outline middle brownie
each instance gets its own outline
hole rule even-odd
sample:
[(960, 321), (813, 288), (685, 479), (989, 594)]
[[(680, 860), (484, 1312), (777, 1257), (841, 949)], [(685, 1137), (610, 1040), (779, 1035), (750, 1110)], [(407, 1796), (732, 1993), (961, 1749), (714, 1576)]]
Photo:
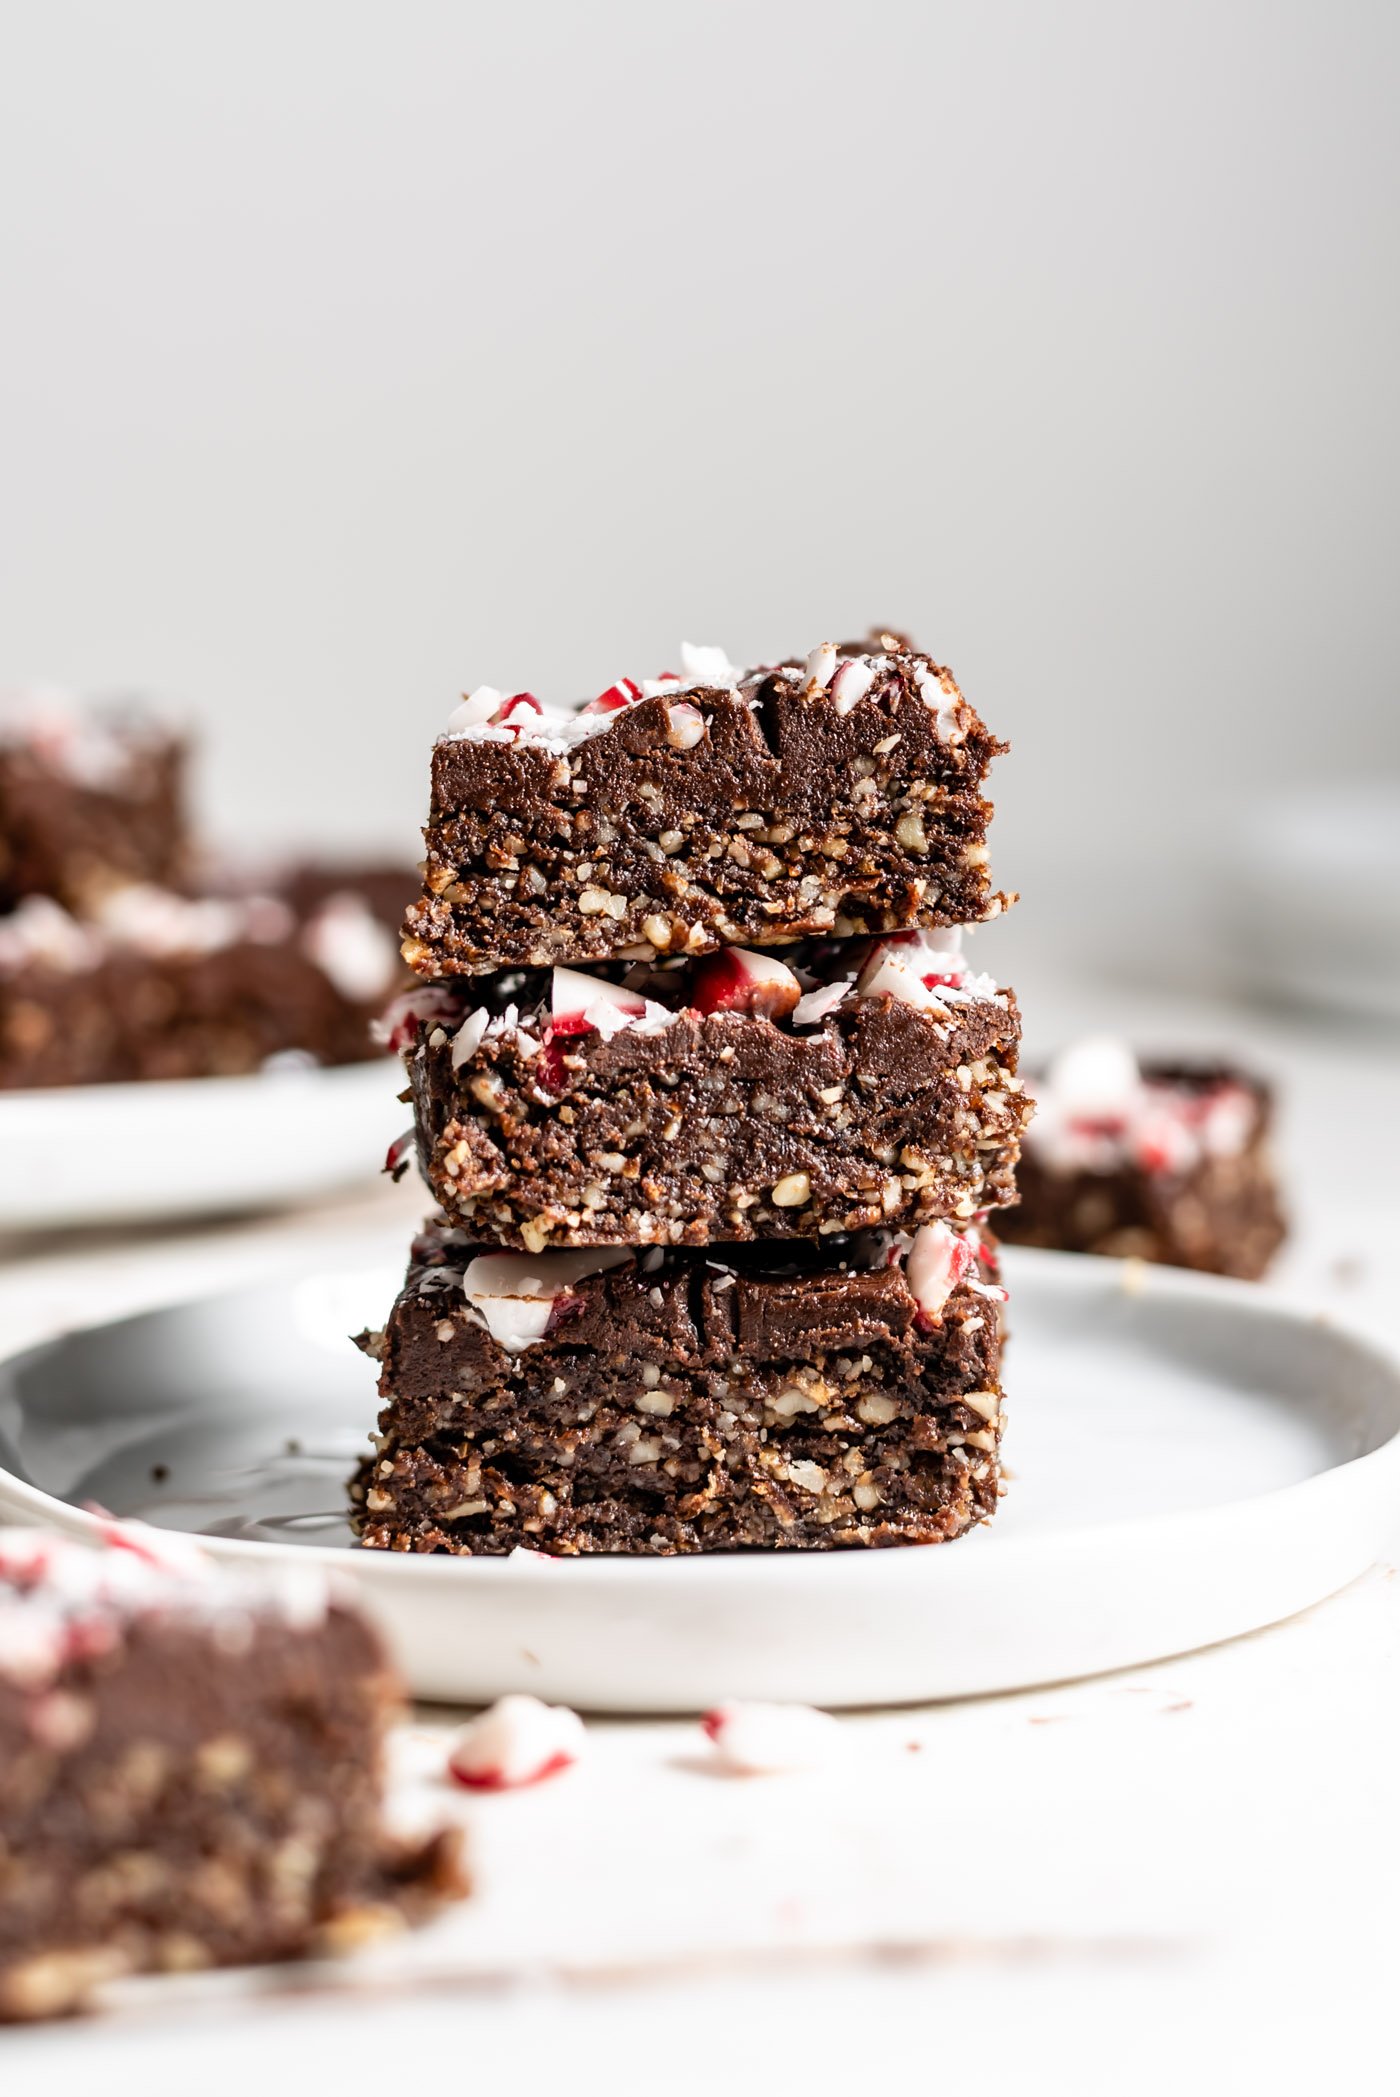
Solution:
[[(479, 1238), (538, 1252), (547, 1246), (697, 1244), (767, 1237), (808, 1237), (967, 1218), (1015, 1200), (1014, 1172), (1029, 1105), (1016, 1074), (1020, 1021), (1013, 994), (967, 969), (953, 935), (908, 933), (865, 944), (804, 941), (775, 954), (729, 949), (706, 957), (597, 973), (517, 970), (458, 986), (437, 983), (409, 993), (389, 1015), (387, 1039), (403, 1053), (411, 1081), (419, 1164), (447, 1216)], [(408, 1150), (408, 1137), (390, 1155), (396, 1170)]]

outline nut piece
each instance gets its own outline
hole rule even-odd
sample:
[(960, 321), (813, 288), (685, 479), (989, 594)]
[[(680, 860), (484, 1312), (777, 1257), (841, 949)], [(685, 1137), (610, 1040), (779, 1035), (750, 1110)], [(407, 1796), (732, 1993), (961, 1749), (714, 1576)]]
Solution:
[(810, 1200), (812, 1190), (809, 1176), (804, 1170), (784, 1175), (771, 1189), (771, 1199), (774, 1205), (780, 1207), (801, 1207)]

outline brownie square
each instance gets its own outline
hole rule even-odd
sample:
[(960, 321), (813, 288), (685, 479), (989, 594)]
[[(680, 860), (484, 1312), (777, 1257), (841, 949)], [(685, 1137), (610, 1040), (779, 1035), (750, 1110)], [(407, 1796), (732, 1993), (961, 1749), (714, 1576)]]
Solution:
[(98, 1983), (123, 1974), (280, 1960), (347, 1947), (463, 1891), (454, 1834), (411, 1845), (391, 1838), (381, 1821), (382, 1750), (400, 1695), (375, 1633), (312, 1566), (265, 1577), (224, 1575), (173, 1537), (113, 1525), (107, 1548), (93, 1549), (42, 1532), (0, 1531), (0, 2021), (48, 2016), (78, 2007)]
[(1071, 1050), (1041, 1079), (1027, 1082), (1037, 1097), (1018, 1172), (1019, 1203), (997, 1227), (1006, 1240), (1051, 1249), (1131, 1257), (1251, 1280), (1263, 1275), (1287, 1233), (1271, 1150), (1272, 1094), (1264, 1081), (1227, 1063), (1148, 1059), (1140, 1065), (1122, 1043), (1086, 1042)]
[(379, 1437), (351, 1487), (358, 1533), (371, 1548), (483, 1555), (525, 1546), (551, 1553), (675, 1553), (750, 1548), (804, 1550), (940, 1542), (958, 1537), (993, 1512), (1000, 1488), (1000, 1290), (992, 1242), (974, 1227), (961, 1234), (937, 1223), (910, 1235), (873, 1232), (814, 1244), (510, 1254), (477, 1248), (440, 1222), (425, 1232), (385, 1329), (360, 1341), (381, 1363)]
[(990, 888), (986, 835), (991, 809), (982, 792), (990, 760), (1001, 748), (945, 669), (891, 634), (860, 644), (823, 644), (804, 661), (740, 671), (716, 649), (682, 649), (684, 674), (637, 683), (625, 678), (580, 710), (545, 709), (532, 694), (479, 689), (459, 709), (434, 749), (424, 897), (408, 911), (404, 956), (425, 977), (708, 951), (720, 946), (768, 947), (811, 935), (847, 936), (971, 923), (995, 916), (1009, 899)]
[(178, 886), (189, 864), (185, 800), (186, 739), (135, 702), (83, 708), (65, 696), (38, 692), (0, 700), (0, 912), (29, 894), (46, 894), (81, 915), (127, 881)]
[(864, 946), (810, 941), (775, 954), (733, 948), (700, 960), (637, 964), (623, 974), (517, 972), (409, 994), (388, 1029), (406, 1053), (422, 1174), (441, 1207), (476, 1237), (527, 1248), (830, 1236), (876, 1225), (911, 1227), (940, 1218), (961, 1220), (1014, 1198), (1014, 1170), (1028, 1105), (1016, 1074), (1020, 1019), (1013, 996), (967, 968), (955, 945), (934, 935), (899, 935)]

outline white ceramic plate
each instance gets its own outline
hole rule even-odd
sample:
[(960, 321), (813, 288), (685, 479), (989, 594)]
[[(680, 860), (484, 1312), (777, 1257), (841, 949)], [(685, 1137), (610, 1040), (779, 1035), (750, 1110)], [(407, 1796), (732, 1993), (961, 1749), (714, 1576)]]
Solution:
[(396, 1059), (332, 1069), (289, 1070), (245, 1076), (0, 1093), (0, 1229), (24, 1230), (73, 1225), (128, 1223), (237, 1212), (311, 1199), (373, 1176), (408, 1117), (396, 1097), (404, 1082)]
[(0, 1520), (47, 1521), (82, 1534), (84, 1501), (205, 1536), (218, 1557), (317, 1555), (347, 1572), (381, 1623), (419, 1695), (471, 1702), (518, 1688), (594, 1710), (689, 1711), (726, 1696), (791, 1698), (838, 1706), (916, 1701), (1025, 1686), (1146, 1662), (1272, 1623), (1331, 1593), (1363, 1571), (1386, 1542), (1400, 1490), (1400, 1363), (1374, 1346), (1242, 1285), (1070, 1256), (1012, 1251), (1007, 1258), (1014, 1331), (1009, 1353), (1011, 1490), (993, 1525), (952, 1546), (879, 1552), (675, 1558), (417, 1558), (347, 1549), (342, 1490), (374, 1412), (372, 1368), (346, 1345), (346, 1333), (383, 1319), (402, 1265), (389, 1247), (362, 1271), (313, 1263), (279, 1282), (81, 1332), (0, 1366)]

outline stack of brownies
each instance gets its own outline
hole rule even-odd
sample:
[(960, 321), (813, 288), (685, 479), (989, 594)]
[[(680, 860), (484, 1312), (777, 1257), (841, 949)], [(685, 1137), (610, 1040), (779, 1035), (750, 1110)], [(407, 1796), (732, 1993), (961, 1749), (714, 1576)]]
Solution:
[(551, 710), (529, 693), (472, 692), (435, 744), (423, 898), (410, 909), (404, 953), (421, 980), (385, 1021), (409, 1072), (415, 1127), (390, 1156), (401, 1168), (411, 1144), (437, 1204), (384, 1330), (361, 1339), (381, 1365), (379, 1434), (352, 1487), (357, 1530), (368, 1546), (417, 1551), (676, 1552), (940, 1542), (992, 1514), (1000, 1491), (1000, 1289), (986, 1212), (1010, 1201), (1028, 1102), (1016, 1074), (1020, 1018), (1012, 995), (965, 964), (958, 928), (998, 916), (1008, 899), (989, 886), (985, 771), (1000, 748), (948, 673), (898, 635), (881, 633), (770, 667), (736, 669), (718, 649), (682, 649), (682, 674), (618, 683), (578, 710)]
[(255, 878), (207, 865), (191, 834), (185, 789), (188, 749), (184, 737), (140, 703), (81, 706), (63, 694), (40, 689), (0, 699), (0, 1089), (245, 1074), (281, 1060), (338, 1065), (370, 1056), (369, 1021), (403, 976), (394, 934), (412, 879), (394, 868), (297, 866)]

